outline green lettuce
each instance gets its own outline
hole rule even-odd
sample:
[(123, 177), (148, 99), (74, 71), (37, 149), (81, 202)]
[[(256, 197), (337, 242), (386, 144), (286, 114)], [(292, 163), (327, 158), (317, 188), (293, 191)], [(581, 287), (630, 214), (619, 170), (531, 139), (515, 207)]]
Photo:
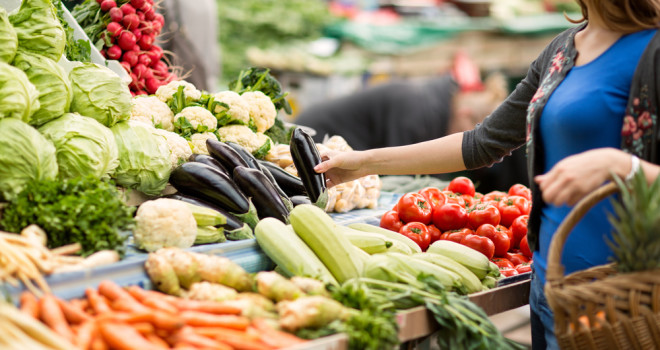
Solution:
[(62, 116), (45, 124), (37, 130), (55, 145), (60, 178), (67, 179), (92, 175), (97, 178), (108, 179), (118, 165), (118, 148), (112, 131), (94, 119), (74, 113), (67, 113)]
[(84, 63), (76, 67), (69, 73), (73, 94), (73, 99), (71, 103), (70, 111), (94, 118), (102, 124), (108, 127), (111, 127), (121, 120), (126, 120), (130, 117), (132, 97), (128, 86), (118, 75), (108, 68), (103, 66), (92, 63)]
[(5, 200), (12, 200), (31, 180), (52, 180), (57, 177), (58, 169), (54, 145), (35, 129), (22, 121), (12, 118), (0, 119), (0, 197)]
[(16, 118), (29, 123), (33, 114), (39, 109), (39, 92), (31, 82), (23, 71), (6, 63), (0, 62), (0, 119), (5, 118)]
[(18, 39), (18, 47), (27, 51), (37, 54), (45, 56), (55, 61), (59, 61), (64, 51), (66, 42), (66, 34), (56, 15), (56, 9), (50, 0), (23, 0), (20, 7), (17, 11), (13, 11), (9, 16), (10, 21), (16, 31)]
[(159, 195), (167, 184), (171, 170), (170, 152), (169, 147), (165, 138), (156, 134), (153, 127), (144, 123), (132, 121), (123, 121), (118, 123), (111, 128), (119, 150), (119, 165), (114, 174), (117, 184), (130, 189), (135, 189), (148, 195)]
[(39, 126), (51, 120), (58, 118), (69, 110), (70, 105), (72, 98), (72, 93), (69, 79), (66, 71), (54, 61), (44, 56), (37, 55), (19, 50), (12, 65), (24, 71), (31, 83), (33, 83), (39, 92), (39, 99), (40, 107), (32, 116), (29, 123), (35, 126)]
[(3, 43), (0, 46), (0, 62), (11, 63), (17, 51), (18, 43), (17, 35), (15, 30), (9, 21), (8, 14), (4, 8), (0, 7), (0, 43)]

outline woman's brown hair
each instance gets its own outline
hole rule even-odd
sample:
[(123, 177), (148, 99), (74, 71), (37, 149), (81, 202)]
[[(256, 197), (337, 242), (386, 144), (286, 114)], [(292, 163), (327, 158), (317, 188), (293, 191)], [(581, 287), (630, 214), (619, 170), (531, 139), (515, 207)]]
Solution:
[(588, 20), (588, 10), (585, 1), (591, 1), (591, 11), (597, 11), (609, 27), (609, 29), (626, 33), (638, 31), (644, 29), (656, 28), (660, 27), (660, 0), (577, 0), (582, 12), (582, 18), (577, 20), (566, 17), (571, 23), (579, 23)]

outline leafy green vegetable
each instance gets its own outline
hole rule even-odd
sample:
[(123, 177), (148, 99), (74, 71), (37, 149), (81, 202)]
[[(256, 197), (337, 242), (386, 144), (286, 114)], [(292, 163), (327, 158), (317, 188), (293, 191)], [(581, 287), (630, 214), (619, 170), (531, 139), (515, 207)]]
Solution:
[(281, 118), (277, 117), (273, 126), (269, 129), (263, 133), (270, 137), (273, 142), (280, 144), (289, 144), (294, 127), (287, 127), (281, 119)]
[(0, 198), (11, 200), (23, 189), (28, 182), (35, 180), (51, 180), (57, 178), (58, 170), (55, 149), (52, 143), (39, 133), (36, 129), (17, 119), (11, 118), (0, 119)]
[(26, 74), (22, 70), (0, 61), (0, 119), (5, 118), (17, 118), (24, 122), (29, 123), (33, 114), (39, 109), (40, 105), (39, 100), (39, 92), (34, 85), (29, 80)]
[(2, 44), (0, 47), (0, 62), (11, 63), (17, 50), (18, 46), (18, 41), (16, 32), (13, 27), (9, 21), (8, 14), (4, 8), (0, 7), (0, 41)]
[(37, 224), (48, 234), (48, 247), (53, 248), (77, 242), (83, 247), (81, 255), (86, 256), (94, 252), (105, 249), (114, 249), (122, 253), (127, 236), (121, 232), (130, 229), (133, 223), (133, 213), (134, 209), (125, 205), (118, 190), (110, 183), (89, 176), (84, 178), (76, 178), (63, 181), (51, 180), (31, 181), (25, 188), (5, 209), (0, 224), (6, 231), (17, 232), (31, 224)]
[(270, 74), (270, 70), (268, 68), (252, 67), (248, 69), (241, 71), (237, 79), (229, 83), (229, 89), (238, 93), (241, 94), (248, 91), (260, 91), (269, 97), (275, 106), (277, 110), (284, 109), (287, 114), (291, 114), (292, 112), (291, 107), (286, 99), (288, 92), (283, 92), (280, 82)]
[(57, 62), (62, 56), (66, 42), (66, 34), (56, 15), (56, 10), (50, 0), (23, 0), (18, 10), (13, 12), (9, 15), (9, 19), (17, 33), (19, 48), (41, 55), (45, 56)]
[(66, 35), (65, 55), (69, 61), (91, 62), (91, 45), (89, 41), (81, 39), (76, 40), (74, 37), (74, 29), (70, 27), (64, 18), (64, 6), (60, 0), (51, 0), (57, 11), (57, 17), (64, 28)]

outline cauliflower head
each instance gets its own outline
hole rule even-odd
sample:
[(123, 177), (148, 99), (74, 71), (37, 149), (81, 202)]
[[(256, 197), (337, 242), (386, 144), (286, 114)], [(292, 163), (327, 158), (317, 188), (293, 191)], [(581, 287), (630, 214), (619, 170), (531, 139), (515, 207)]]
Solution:
[(216, 93), (213, 97), (215, 102), (220, 102), (215, 105), (213, 112), (217, 117), (219, 126), (233, 123), (249, 125), (250, 119), (250, 107), (247, 101), (242, 96), (235, 92), (230, 90)]
[(216, 133), (220, 141), (227, 142), (233, 142), (239, 144), (253, 154), (257, 158), (263, 159), (272, 146), (272, 142), (268, 136), (262, 133), (254, 133), (248, 126), (242, 125), (228, 125), (218, 129)]
[(193, 134), (191, 137), (192, 149), (193, 153), (198, 154), (202, 154), (209, 155), (209, 153), (206, 144), (206, 140), (210, 138), (215, 140), (219, 140), (214, 133), (208, 132)]
[(172, 165), (172, 169), (176, 168), (177, 166), (186, 161), (187, 161), (192, 154), (192, 149), (189, 142), (184, 138), (177, 134), (173, 132), (160, 129), (156, 128), (154, 132), (156, 134), (163, 136), (166, 140), (170, 150), (170, 158)]
[(193, 245), (196, 237), (197, 229), (196, 221), (191, 210), (185, 202), (167, 198), (160, 198), (153, 200), (147, 201), (140, 205), (136, 213), (134, 235), (135, 244), (141, 249), (152, 252), (164, 247), (169, 247), (188, 248)]
[(212, 132), (217, 129), (217, 120), (213, 114), (204, 107), (197, 106), (185, 107), (180, 113), (175, 115), (174, 120), (181, 124), (180, 118), (185, 118), (190, 124), (193, 130), (200, 132), (208, 131)]
[(141, 121), (168, 131), (173, 131), (174, 129), (173, 123), (174, 119), (174, 115), (169, 107), (162, 101), (155, 96), (140, 96), (132, 98), (131, 120)]
[(260, 91), (244, 92), (241, 96), (249, 105), (250, 116), (253, 120), (256, 127), (256, 131), (262, 133), (269, 129), (274, 125), (277, 114), (276, 108), (269, 97)]
[(187, 102), (198, 101), (201, 97), (203, 93), (199, 90), (192, 84), (184, 80), (176, 80), (168, 83), (159, 87), (156, 92), (156, 97), (163, 102), (168, 102), (172, 100), (173, 96), (178, 90), (179, 86), (183, 86), (183, 91)]

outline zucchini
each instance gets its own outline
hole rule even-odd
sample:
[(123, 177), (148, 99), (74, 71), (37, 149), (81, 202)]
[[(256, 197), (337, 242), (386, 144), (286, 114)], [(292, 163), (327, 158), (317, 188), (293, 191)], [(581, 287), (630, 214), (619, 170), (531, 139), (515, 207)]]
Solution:
[(208, 165), (195, 162), (188, 162), (179, 166), (172, 171), (169, 181), (180, 193), (205, 200), (230, 212), (247, 224), (251, 227), (255, 226), (258, 219), (256, 210), (248, 199), (228, 176), (220, 171)]
[(240, 166), (248, 167), (248, 165), (235, 150), (225, 143), (220, 141), (209, 138), (206, 141), (207, 148), (211, 156), (219, 162), (225, 167), (230, 177), (235, 167)]
[(255, 228), (255, 233), (256, 239), (260, 247), (285, 275), (292, 276), (301, 276), (314, 278), (335, 285), (339, 284), (327, 268), (309, 247), (294, 231), (290, 225), (286, 225), (277, 219), (271, 218), (265, 218), (259, 222)]
[(268, 169), (277, 183), (282, 189), (289, 197), (298, 196), (302, 195), (307, 196), (307, 193), (301, 179), (286, 171), (275, 164), (271, 162), (262, 160), (258, 160), (259, 164), (264, 168)]
[(191, 162), (197, 162), (208, 165), (215, 168), (228, 175), (230, 175), (229, 174), (226, 168), (218, 161), (214, 158), (208, 155), (204, 154), (192, 154), (189, 158), (190, 163)]
[(249, 231), (249, 235), (252, 235), (251, 229), (242, 221), (226, 210), (220, 207), (209, 203), (200, 199), (178, 193), (165, 196), (167, 198), (177, 199), (191, 204), (208, 208), (216, 211), (225, 217), (226, 223), (221, 225), (228, 238), (230, 239), (232, 233), (237, 234), (241, 232), (240, 236), (245, 236), (245, 230)]
[(357, 250), (343, 234), (338, 226), (326, 212), (314, 205), (305, 204), (295, 207), (290, 214), (289, 219), (293, 228), (296, 233), (312, 250), (329, 270), (340, 284), (352, 278), (359, 277), (363, 263), (362, 259), (356, 252)]
[(434, 264), (456, 273), (461, 278), (463, 285), (467, 288), (467, 292), (470, 293), (481, 291), (483, 288), (481, 281), (474, 273), (458, 262), (448, 257), (441, 255), (427, 252), (425, 253), (417, 253), (411, 256), (415, 259), (423, 260)]
[(221, 243), (227, 241), (225, 236), (222, 228), (218, 228), (213, 226), (198, 226), (197, 233), (194, 244), (197, 245), (202, 244)]
[(313, 168), (321, 162), (321, 158), (316, 145), (310, 135), (305, 132), (300, 128), (295, 128), (292, 133), (290, 144), (290, 149), (293, 161), (301, 180), (310, 199), (314, 203), (322, 209), (326, 208), (328, 194), (327, 189), (325, 175), (321, 173), (317, 173)]
[(387, 240), (384, 236), (374, 233), (355, 230), (344, 226), (340, 226), (343, 230), (343, 232), (352, 244), (358, 248), (369, 254), (383, 253), (388, 251), (388, 249), (393, 245), (392, 241)]
[(193, 204), (188, 202), (184, 202), (191, 210), (196, 222), (198, 226), (216, 226), (223, 225), (227, 223), (227, 219), (224, 215), (217, 211), (210, 208), (198, 205)]
[(473, 249), (461, 244), (447, 240), (438, 240), (429, 246), (427, 252), (446, 256), (456, 261), (464, 266), (474, 273), (481, 281), (486, 275), (493, 274), (494, 272), (489, 260), (485, 255)]
[(397, 232), (385, 229), (378, 226), (365, 223), (354, 223), (347, 226), (357, 230), (378, 233), (385, 236), (389, 239), (398, 241), (404, 244), (409, 247), (412, 253), (421, 253), (422, 251), (418, 244), (408, 238)]
[(245, 194), (250, 197), (260, 219), (268, 217), (273, 217), (287, 224), (288, 220), (289, 211), (274, 186), (262, 172), (256, 169), (239, 166), (234, 168), (233, 175), (234, 181)]

